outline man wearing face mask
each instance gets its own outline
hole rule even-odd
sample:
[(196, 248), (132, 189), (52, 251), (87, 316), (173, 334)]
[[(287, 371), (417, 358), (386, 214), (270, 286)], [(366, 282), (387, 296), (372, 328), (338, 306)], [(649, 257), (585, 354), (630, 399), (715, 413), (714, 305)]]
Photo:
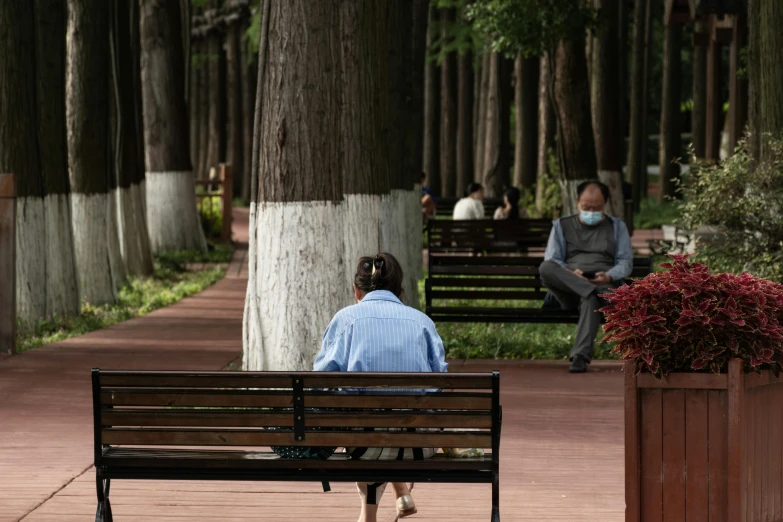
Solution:
[(598, 181), (587, 181), (577, 187), (578, 214), (554, 220), (545, 255), (545, 260), (540, 267), (540, 275), (543, 283), (553, 295), (563, 310), (580, 310), (580, 315), (575, 343), (570, 355), (571, 364), (568, 370), (572, 373), (583, 373), (591, 361), (596, 334), (601, 321), (601, 312), (595, 311), (605, 305), (605, 300), (597, 297), (622, 284), (632, 271), (633, 255), (630, 238), (626, 225), (619, 219), (603, 213), (609, 197), (609, 187)]

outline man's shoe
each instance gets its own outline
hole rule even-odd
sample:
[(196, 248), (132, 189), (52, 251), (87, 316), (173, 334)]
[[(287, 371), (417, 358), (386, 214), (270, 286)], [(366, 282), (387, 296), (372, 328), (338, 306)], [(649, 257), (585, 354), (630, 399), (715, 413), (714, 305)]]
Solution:
[(587, 363), (584, 357), (580, 355), (577, 355), (572, 358), (569, 370), (570, 373), (585, 373), (587, 370)]

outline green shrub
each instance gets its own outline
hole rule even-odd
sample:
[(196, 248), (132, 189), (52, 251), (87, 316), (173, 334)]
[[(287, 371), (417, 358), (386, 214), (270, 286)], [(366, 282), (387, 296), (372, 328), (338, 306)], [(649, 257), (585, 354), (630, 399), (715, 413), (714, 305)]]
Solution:
[(766, 137), (770, 145), (770, 157), (757, 165), (748, 153), (744, 142), (739, 145), (734, 155), (717, 164), (702, 162), (692, 162), (691, 175), (688, 183), (681, 188), (684, 199), (681, 223), (684, 228), (695, 230), (702, 226), (713, 226), (717, 231), (716, 235), (698, 242), (697, 249), (700, 260), (710, 265), (714, 270), (736, 273), (745, 271), (760, 277), (783, 282), (783, 139)]
[(557, 180), (559, 176), (559, 167), (556, 156), (551, 148), (548, 151), (548, 163), (549, 167), (548, 172), (539, 173), (537, 183), (543, 185), (543, 189), (540, 209), (536, 202), (536, 189), (530, 190), (524, 188), (521, 192), (521, 196), (519, 206), (527, 211), (527, 215), (531, 218), (543, 218), (554, 219), (559, 217), (562, 207), (562, 199), (561, 190)]
[(221, 197), (217, 196), (211, 196), (202, 199), (199, 209), (199, 215), (202, 228), (207, 238), (219, 238), (222, 230), (222, 204)]
[(681, 202), (677, 201), (670, 201), (658, 202), (657, 197), (647, 197), (641, 201), (641, 207), (640, 212), (634, 214), (634, 225), (636, 229), (656, 229), (664, 225), (676, 224), (680, 220), (681, 210)]

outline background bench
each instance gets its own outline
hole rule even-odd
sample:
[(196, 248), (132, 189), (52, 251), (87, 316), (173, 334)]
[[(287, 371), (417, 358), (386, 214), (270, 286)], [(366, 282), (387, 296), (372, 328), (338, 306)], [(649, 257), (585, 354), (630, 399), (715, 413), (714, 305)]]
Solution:
[[(577, 323), (579, 318), (578, 311), (570, 311), (542, 309), (540, 305), (533, 307), (516, 307), (512, 301), (528, 300), (543, 301), (547, 291), (539, 277), (539, 267), (544, 257), (507, 256), (435, 255), (429, 257), (429, 274), (425, 282), (426, 314), (435, 322), (552, 323)], [(632, 278), (644, 277), (652, 271), (652, 258), (634, 258)], [(470, 306), (453, 303), (448, 300), (471, 300)], [(502, 305), (496, 303), (482, 306), (481, 302), (500, 301)]]
[(525, 253), (532, 249), (538, 249), (543, 255), (552, 227), (552, 221), (547, 219), (493, 220), (430, 220), (427, 225), (427, 246), (430, 255), (459, 252), (488, 253)]
[[(112, 521), (109, 489), (111, 479), (393, 482), (492, 483), (492, 522), (499, 522), (499, 453), (501, 419), (499, 372), (477, 374), (277, 372), (174, 372), (106, 371), (93, 368), (94, 452), (98, 497), (97, 521)], [(341, 453), (327, 460), (283, 459), (270, 451), (267, 446), (389, 447), (422, 448), (484, 448), (487, 455), (479, 458), (455, 458), (440, 454), (428, 460), (353, 460)], [(437, 393), (393, 391), (401, 389), (443, 389)], [(364, 430), (368, 428), (405, 428), (400, 432)], [(372, 389), (367, 392), (341, 392), (336, 389)], [(407, 428), (431, 428), (427, 431), (411, 432)]]

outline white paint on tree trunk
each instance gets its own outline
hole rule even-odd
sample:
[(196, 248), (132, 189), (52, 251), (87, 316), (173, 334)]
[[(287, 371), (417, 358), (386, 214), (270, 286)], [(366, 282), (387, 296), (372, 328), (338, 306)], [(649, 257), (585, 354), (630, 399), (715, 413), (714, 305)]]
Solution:
[[(410, 191), (396, 189), (382, 197), (381, 244), (382, 250), (393, 254), (401, 264), (405, 275), (403, 283), (403, 302), (408, 306), (418, 306), (418, 286), (416, 276), (417, 272), (415, 266), (418, 260), (412, 259), (412, 247), (410, 243), (415, 240), (411, 236), (411, 219), (420, 219), (420, 205), (418, 212), (411, 217), (410, 212)], [(421, 242), (420, 236), (418, 240), (419, 246)]]
[(46, 316), (57, 315), (61, 316), (78, 314), (79, 310), (79, 296), (76, 275), (70, 201), (70, 196), (66, 194), (50, 194), (45, 197), (46, 256), (45, 260), (46, 272)]
[(17, 202), (16, 225), (16, 300), (17, 318), (24, 324), (29, 324), (46, 316), (46, 239), (44, 199), (35, 197), (18, 197)]
[(194, 179), (191, 171), (181, 171), (177, 172), (146, 172), (146, 214), (151, 248), (154, 253), (169, 250), (189, 250), (206, 251), (206, 243), (197, 212)]
[(142, 205), (138, 184), (134, 184), (125, 188), (120, 188), (116, 191), (117, 205), (117, 220), (118, 224), (117, 231), (120, 254), (130, 275), (144, 275), (152, 273), (153, 267), (146, 222), (144, 218)]
[(575, 214), (579, 212), (577, 205), (577, 189), (578, 185), (587, 180), (583, 179), (573, 180), (568, 179), (564, 180), (559, 180), (563, 203), (562, 215), (567, 216)]
[(107, 209), (108, 223), (106, 235), (106, 242), (109, 254), (110, 270), (113, 288), (118, 289), (127, 282), (128, 274), (128, 269), (121, 252), (118, 232), (120, 228), (120, 222), (118, 218), (118, 213), (119, 187), (111, 190), (107, 199)]
[(75, 260), (80, 299), (91, 304), (102, 304), (115, 302), (116, 290), (114, 283), (118, 278), (111, 273), (117, 262), (112, 259), (110, 244), (112, 235), (116, 243), (116, 232), (111, 228), (116, 225), (115, 218), (111, 214), (113, 195), (105, 194), (71, 194), (71, 215), (73, 226)]
[(349, 305), (353, 298), (351, 291), (358, 259), (362, 256), (375, 256), (383, 246), (381, 242), (381, 222), (386, 217), (382, 215), (382, 196), (375, 194), (345, 194), (343, 203), (344, 243), (344, 257), (346, 269), (346, 276), (348, 293), (347, 297)]
[(423, 276), (423, 263), (422, 259), (423, 237), (423, 226), (421, 204), (421, 185), (417, 183), (412, 191), (405, 191), (404, 196), (406, 204), (405, 214), (407, 227), (406, 238), (406, 243), (409, 249), (409, 260), (411, 264), (409, 269), (413, 294), (412, 295), (413, 302), (412, 306), (418, 306), (418, 282)]
[(268, 202), (251, 204), (250, 256), (248, 288), (243, 329), (244, 341), (243, 366), (245, 370), (263, 371), (270, 370), (310, 370), (320, 346), (322, 334), (335, 313), (346, 304), (345, 273), (343, 238), (343, 205), (320, 201), (303, 202)]

